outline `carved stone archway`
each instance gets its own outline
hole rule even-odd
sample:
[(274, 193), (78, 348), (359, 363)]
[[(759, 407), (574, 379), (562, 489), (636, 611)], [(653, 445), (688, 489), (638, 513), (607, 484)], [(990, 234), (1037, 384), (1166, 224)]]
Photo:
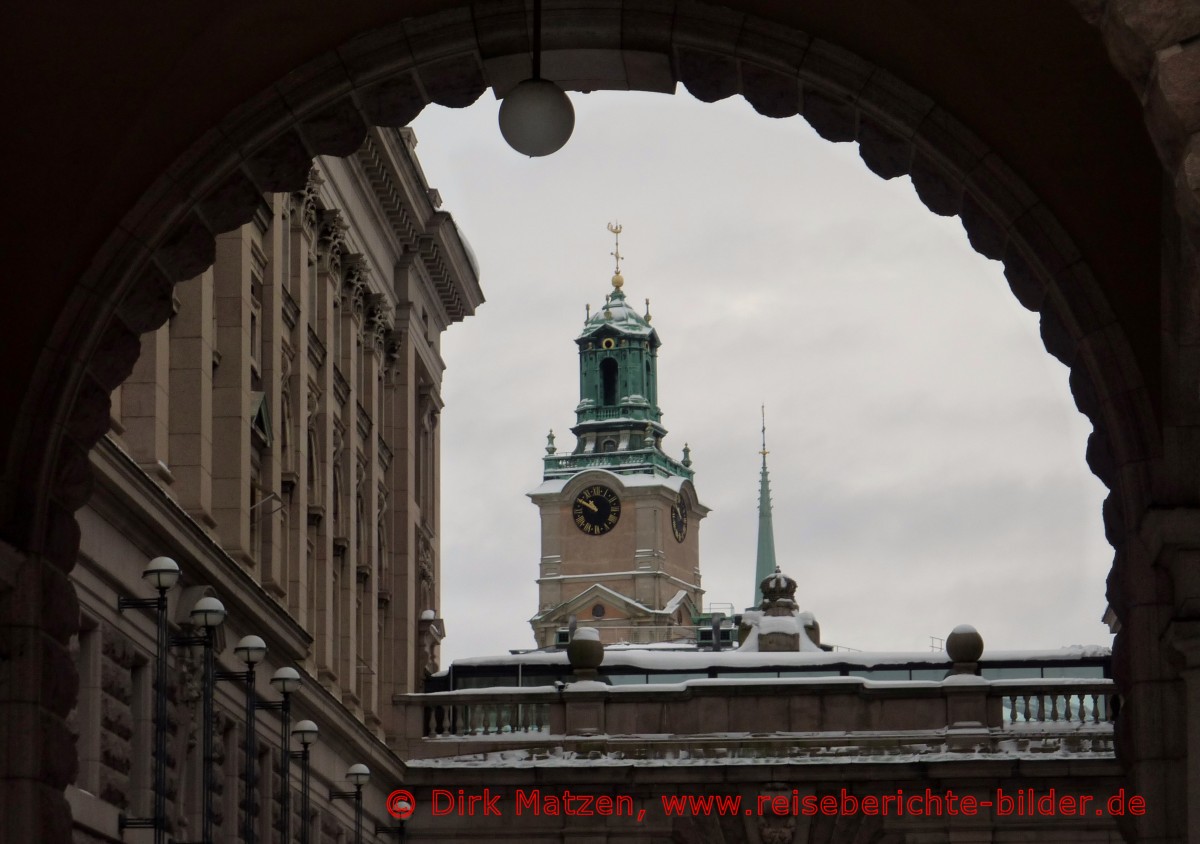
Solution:
[[(77, 682), (65, 647), (79, 616), (67, 575), (77, 554), (79, 531), (73, 513), (87, 501), (92, 485), (87, 453), (107, 429), (109, 393), (128, 376), (139, 353), (139, 336), (160, 326), (170, 316), (172, 286), (212, 264), (215, 235), (249, 221), (262, 192), (302, 190), (313, 155), (351, 155), (371, 125), (406, 125), (429, 103), (463, 108), (492, 86), (502, 90), (527, 73), (530, 23), (523, 4), (481, 2), (370, 32), (298, 68), (197, 141), (123, 219), (80, 280), (44, 354), (16, 426), (12, 451), (21, 455), (2, 507), (6, 533), (21, 549), (4, 549), (0, 573), (9, 587), (0, 598), (13, 675), (35, 679), (20, 690), (8, 688), (0, 705), (7, 728), (32, 738), (39, 750), (27, 760), (7, 760), (12, 774), (3, 809), (18, 806), (45, 840), (57, 840), (65, 816), (60, 790), (74, 775), (74, 750), (62, 722), (75, 700)], [(1109, 590), (1128, 632), (1118, 638), (1118, 678), (1128, 691), (1142, 682), (1180, 685), (1155, 636), (1172, 616), (1172, 580), (1148, 576), (1164, 545), (1196, 538), (1189, 518), (1145, 517), (1153, 503), (1196, 506), (1195, 460), (1200, 448), (1190, 428), (1200, 417), (1200, 398), (1170, 383), (1159, 403), (1090, 267), (1044, 202), (1001, 158), (929, 98), (840, 47), (741, 13), (698, 4), (627, 0), (614, 15), (612, 3), (548, 3), (546, 43), (554, 43), (572, 86), (668, 90), (676, 81), (705, 102), (740, 93), (763, 115), (781, 119), (799, 113), (830, 141), (857, 141), (865, 164), (884, 179), (909, 174), (921, 199), (937, 214), (959, 215), (976, 250), (1003, 263), (1015, 297), (1039, 315), (1047, 351), (1070, 367), (1073, 397), (1095, 427), (1087, 452), (1088, 464), (1112, 492), (1104, 505), (1105, 530), (1118, 553)], [(1200, 67), (1191, 37), (1200, 26), (1195, 10), (1153, 15), (1134, 3), (1076, 0), (1081, 15), (1099, 28), (1116, 67), (1138, 93), (1173, 199), (1162, 294), (1178, 318), (1163, 326), (1167, 379), (1195, 369), (1200, 318), (1190, 303), (1200, 285), (1196, 251), (1200, 240), (1200, 147), (1194, 91), (1188, 86)], [(1162, 713), (1133, 697), (1124, 740), (1128, 762), (1178, 797), (1186, 779), (1135, 751), (1136, 734)]]

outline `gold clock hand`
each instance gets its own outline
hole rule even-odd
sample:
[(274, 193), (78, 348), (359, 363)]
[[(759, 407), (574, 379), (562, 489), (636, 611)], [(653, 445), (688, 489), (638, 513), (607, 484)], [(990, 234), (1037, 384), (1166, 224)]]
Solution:
[(589, 508), (594, 512), (598, 512), (598, 507), (593, 503), (582, 498), (578, 498), (577, 502)]

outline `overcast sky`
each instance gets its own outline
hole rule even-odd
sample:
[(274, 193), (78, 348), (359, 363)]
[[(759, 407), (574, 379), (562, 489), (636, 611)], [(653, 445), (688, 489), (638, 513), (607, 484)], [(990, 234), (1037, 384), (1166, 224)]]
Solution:
[(683, 92), (675, 96), (621, 93), (572, 94), (578, 122), (566, 148), (547, 158), (528, 160), (503, 144), (491, 93), (465, 111), (430, 107), (414, 123), (422, 167), (478, 254), (486, 302), (474, 316), (448, 330), (443, 339), (442, 612), (448, 627), (441, 662), (534, 646), (528, 619), (536, 612), (540, 517), (526, 495), (540, 483), (547, 430), (554, 428), (560, 451), (572, 450), (577, 384), (577, 337), (588, 302), (595, 310), (610, 288), (612, 239), (605, 224), (619, 219), (626, 293), (634, 304), (648, 298), (659, 338), (659, 395), (669, 455), (691, 445), (699, 499), (712, 509), (699, 531), (705, 602), (745, 606), (753, 599), (759, 464), (759, 406), (765, 403), (778, 563), (798, 582), (797, 601), (818, 617), (824, 641), (866, 650), (925, 650), (959, 623), (975, 624), (989, 648), (1036, 648), (1112, 642), (1101, 620), (1111, 552), (1103, 537), (1099, 507), (1106, 491), (1084, 464), (1089, 424), (1071, 402), (1066, 369), (1043, 350), (1034, 314), (1023, 309), (1008, 290), (1000, 265), (974, 253), (957, 218), (939, 218), (922, 206), (907, 177), (883, 182), (862, 164), (855, 145), (823, 142), (800, 117), (779, 121), (758, 116), (740, 97), (706, 106)]

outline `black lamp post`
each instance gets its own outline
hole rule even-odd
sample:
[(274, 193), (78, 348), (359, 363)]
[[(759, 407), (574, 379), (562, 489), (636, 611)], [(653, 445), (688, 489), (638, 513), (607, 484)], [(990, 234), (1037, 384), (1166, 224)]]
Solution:
[(177, 646), (190, 646), (201, 645), (204, 650), (204, 660), (202, 690), (203, 718), (202, 811), (202, 844), (212, 844), (212, 807), (214, 783), (213, 768), (213, 692), (215, 677), (214, 645), (216, 628), (225, 620), (226, 612), (220, 601), (213, 597), (203, 597), (197, 601), (190, 613), (190, 619), (193, 625), (205, 629), (202, 636), (177, 636), (171, 638), (171, 644)]
[(353, 791), (336, 791), (330, 793), (330, 799), (355, 799), (355, 831), (354, 844), (362, 844), (362, 788), (370, 780), (370, 772), (367, 766), (361, 763), (355, 763), (348, 769), (346, 777), (355, 787)]
[(318, 726), (310, 720), (302, 720), (296, 724), (292, 731), (292, 735), (296, 737), (302, 747), (301, 751), (295, 752), (302, 762), (301, 825), (301, 833), (300, 840), (301, 844), (309, 844), (310, 822), (310, 747), (318, 738)]
[(290, 844), (290, 794), (290, 764), (291, 754), (289, 750), (290, 732), (290, 697), (301, 685), (301, 679), (297, 670), (290, 667), (280, 667), (272, 676), (270, 683), (281, 695), (281, 700), (277, 702), (258, 701), (256, 705), (259, 709), (270, 710), (277, 710), (281, 712), (280, 785), (280, 802), (282, 818), (282, 841)]
[(256, 701), (255, 666), (265, 658), (268, 649), (263, 639), (255, 635), (247, 635), (242, 638), (234, 648), (234, 653), (246, 664), (246, 670), (242, 672), (221, 671), (216, 674), (216, 680), (243, 682), (245, 687), (245, 730), (244, 753), (244, 807), (243, 844), (255, 844), (256, 764)]
[(165, 777), (167, 704), (166, 673), (168, 642), (167, 611), (167, 592), (179, 581), (180, 569), (176, 562), (169, 557), (158, 557), (151, 560), (141, 577), (159, 592), (157, 597), (149, 599), (118, 598), (118, 609), (155, 608), (157, 625), (154, 729), (154, 773), (153, 782), (154, 800), (152, 817), (131, 819), (120, 816), (119, 828), (154, 828), (154, 844), (165, 844)]

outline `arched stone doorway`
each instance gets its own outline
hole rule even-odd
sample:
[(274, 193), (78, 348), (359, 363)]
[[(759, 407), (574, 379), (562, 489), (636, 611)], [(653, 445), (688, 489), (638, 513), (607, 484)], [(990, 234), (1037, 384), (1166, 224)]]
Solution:
[[(1126, 629), (1118, 640), (1118, 678), (1132, 698), (1123, 746), (1137, 785), (1173, 801), (1187, 793), (1182, 760), (1147, 737), (1160, 725), (1183, 716), (1179, 703), (1153, 703), (1154, 694), (1183, 694), (1161, 639), (1172, 617), (1187, 617), (1179, 584), (1189, 582), (1190, 562), (1170, 549), (1196, 542), (1193, 511), (1147, 514), (1148, 509), (1196, 505), (1193, 464), (1200, 450), (1186, 434), (1199, 400), (1185, 390), (1197, 314), (1188, 305), (1196, 287), (1196, 197), (1189, 177), (1196, 99), (1187, 75), (1194, 66), (1196, 14), (1145, 14), (1117, 3), (1028, 8), (1050, 35), (1035, 46), (1097, 56), (1089, 23), (1099, 27), (1117, 72), (1143, 93), (1146, 120), (1175, 202), (1165, 201), (1161, 229), (1143, 200), (1124, 224), (1104, 201), (1094, 214), (1055, 180), (1054, 167), (1020, 144), (999, 152), (981, 136), (1010, 137), (986, 119), (987, 90), (970, 130), (931, 97), (831, 41), (783, 25), (793, 20), (768, 3), (754, 4), (762, 18), (710, 5), (629, 1), (623, 4), (546, 4), (547, 72), (574, 88), (619, 87), (667, 91), (678, 81), (703, 101), (740, 93), (763, 115), (782, 118), (799, 113), (830, 141), (857, 141), (866, 164), (885, 179), (909, 173), (922, 200), (937, 214), (959, 214), (976, 249), (1003, 262), (1014, 293), (1026, 307), (1040, 312), (1046, 348), (1070, 367), (1073, 396), (1095, 426), (1088, 463), (1111, 490), (1104, 521), (1118, 555), (1110, 595)], [(74, 675), (62, 644), (72, 634), (76, 612), (68, 579), (79, 539), (73, 515), (89, 494), (88, 451), (108, 426), (108, 393), (128, 375), (138, 352), (138, 335), (163, 323), (170, 311), (172, 285), (211, 264), (214, 235), (249, 220), (259, 193), (302, 188), (313, 154), (351, 154), (370, 125), (405, 125), (427, 104), (465, 107), (491, 86), (502, 91), (528, 73), (529, 21), (525, 3), (481, 2), (379, 28), (369, 14), (367, 35), (304, 47), (311, 56), (272, 87), (220, 120), (197, 117), (200, 137), (123, 217), (72, 292), (53, 334), (25, 359), (39, 362), (10, 435), (2, 524), (14, 548), (4, 569), (11, 587), (3, 597), (11, 659), (6, 723), (41, 749), (24, 767), (15, 765), (6, 802), (54, 841), (63, 805), (55, 795), (71, 777), (73, 750), (61, 724), (74, 699)], [(807, 21), (850, 46), (868, 48), (918, 80), (939, 71), (879, 42), (886, 20), (855, 22), (819, 6)], [(964, 25), (946, 5), (930, 2), (922, 20), (941, 17), (951, 33)], [(1144, 149), (1117, 150), (1109, 160), (1145, 163)], [(1132, 245), (1125, 256), (1111, 241), (1123, 232)], [(1162, 325), (1153, 282), (1161, 274)], [(950, 60), (968, 75), (961, 48)], [(1163, 560), (1155, 583), (1150, 564)]]

